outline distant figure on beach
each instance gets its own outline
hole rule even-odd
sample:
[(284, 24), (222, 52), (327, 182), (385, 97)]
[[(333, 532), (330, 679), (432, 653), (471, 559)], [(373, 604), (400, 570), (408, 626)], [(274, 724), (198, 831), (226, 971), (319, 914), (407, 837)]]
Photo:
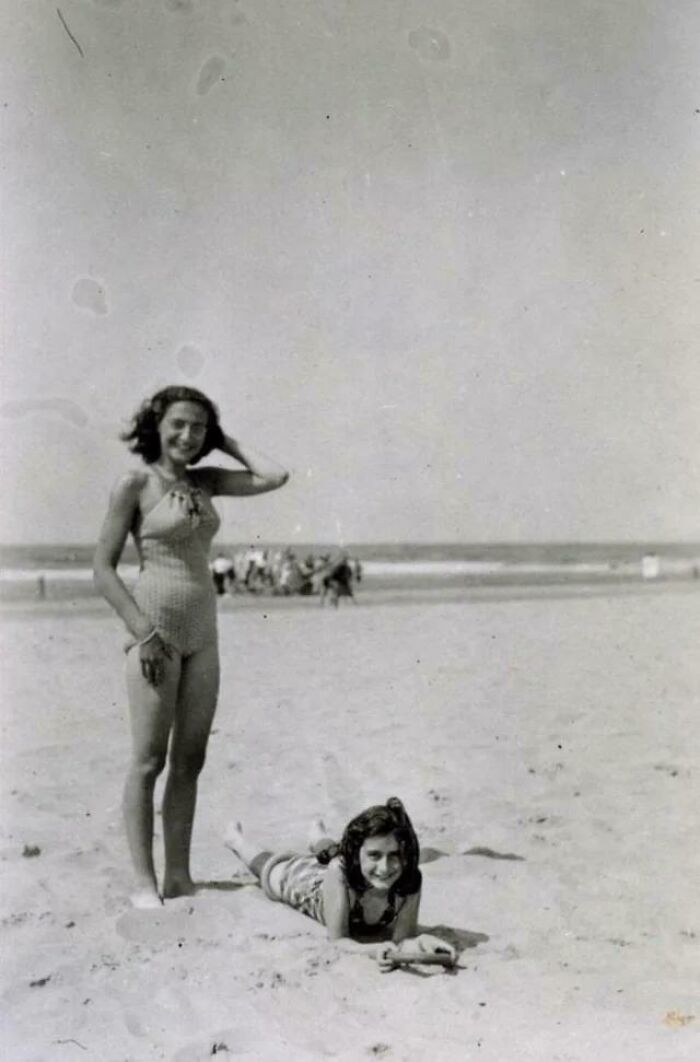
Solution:
[[(203, 765), (218, 694), (219, 668), (216, 622), (216, 593), (209, 570), (208, 549), (220, 522), (211, 497), (253, 495), (277, 489), (287, 482), (288, 473), (275, 463), (252, 454), (222, 430), (217, 409), (208, 397), (193, 388), (173, 386), (160, 391), (142, 405), (122, 438), (146, 466), (126, 472), (114, 486), (94, 558), (95, 585), (125, 623), (130, 635), (126, 648), (127, 683), (133, 751), (123, 798), (128, 841), (136, 879), (132, 901), (136, 907), (156, 907), (165, 899), (194, 892), (189, 863), (198, 776)], [(169, 771), (163, 799), (165, 870), (162, 890), (158, 887), (153, 856), (154, 787), (165, 765), (169, 742)], [(140, 573), (132, 592), (126, 587), (116, 570), (130, 532), (140, 557)], [(242, 471), (193, 466), (216, 448), (243, 466)]]
[(330, 839), (321, 819), (313, 823), (309, 839), (310, 854), (274, 853), (262, 849), (245, 835), (239, 822), (230, 827), (224, 842), (257, 878), (266, 895), (272, 900), (285, 903), (326, 926), (330, 940), (347, 938), (355, 943), (351, 950), (369, 950), (384, 971), (407, 962), (440, 962), (449, 965), (456, 961), (455, 949), (440, 938), (429, 934), (417, 935), (422, 878), (418, 865), (419, 845), (411, 822), (400, 800), (392, 796), (385, 804), (368, 808), (348, 822), (339, 845)]
[(267, 582), (266, 568), (267, 564), (267, 560), (266, 551), (259, 547), (256, 547), (251, 545), (246, 555), (246, 569), (244, 579), (244, 585), (250, 591), (256, 593), (263, 590)]
[(228, 593), (235, 578), (235, 573), (233, 560), (225, 554), (219, 553), (215, 557), (211, 565), (211, 569), (212, 577), (217, 594), (221, 596)]
[(355, 575), (346, 552), (342, 552), (337, 560), (331, 563), (330, 571), (322, 578), (320, 603), (323, 606), (328, 595), (332, 603), (337, 609), (340, 597), (348, 597), (356, 604), (353, 588)]

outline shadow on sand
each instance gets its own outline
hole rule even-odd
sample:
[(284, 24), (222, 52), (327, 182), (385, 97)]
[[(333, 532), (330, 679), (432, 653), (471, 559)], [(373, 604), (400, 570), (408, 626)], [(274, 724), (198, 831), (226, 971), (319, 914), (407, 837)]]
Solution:
[(426, 968), (419, 963), (401, 967), (401, 972), (416, 977), (426, 978), (434, 976), (439, 973), (454, 976), (466, 967), (461, 961), (463, 953), (489, 940), (489, 936), (484, 933), (443, 925), (427, 926), (419, 925), (418, 934), (429, 934), (440, 938), (453, 947), (457, 953), (457, 960), (454, 965), (441, 967), (433, 966), (431, 970)]
[(224, 880), (214, 880), (198, 882), (196, 884), (197, 892), (204, 891), (235, 891), (257, 883), (255, 878), (252, 876), (243, 880), (234, 880), (230, 879)]
[(480, 856), (496, 860), (525, 861), (525, 857), (514, 853), (500, 853), (488, 847), (482, 846), (475, 846), (460, 853), (461, 855), (476, 856)]
[[(508, 852), (502, 853), (485, 846), (475, 846), (456, 854), (460, 855), (479, 856), (496, 860), (525, 861), (525, 857), (517, 854)], [(445, 857), (449, 857), (450, 854), (436, 848), (427, 847), (420, 849), (419, 864), (424, 865)]]
[(424, 865), (435, 861), (441, 858), (448, 856), (448, 853), (436, 848), (426, 847), (421, 847), (419, 857), (419, 865)]
[(444, 925), (426, 926), (418, 926), (418, 932), (429, 934), (439, 937), (451, 945), (460, 953), (476, 947), (482, 943), (488, 942), (490, 937), (485, 933), (452, 927)]

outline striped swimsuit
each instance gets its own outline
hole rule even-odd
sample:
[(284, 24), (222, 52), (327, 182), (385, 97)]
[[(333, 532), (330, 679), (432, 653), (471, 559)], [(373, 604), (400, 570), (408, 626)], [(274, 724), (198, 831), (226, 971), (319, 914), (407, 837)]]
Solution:
[[(187, 485), (179, 485), (169, 490), (144, 516), (134, 536), (140, 559), (140, 571), (133, 592), (137, 604), (167, 642), (185, 657), (217, 641), (216, 594), (209, 568), (209, 553), (211, 541), (219, 526), (219, 518), (206, 491)], [(125, 648), (135, 645), (133, 639)]]
[[(315, 855), (300, 855), (288, 852), (270, 856), (262, 869), (260, 884), (270, 899), (284, 903), (312, 918), (321, 924), (325, 924), (323, 905), (323, 882), (329, 866), (320, 864)], [(388, 937), (406, 898), (395, 895), (389, 898), (386, 909), (378, 922), (370, 924), (365, 922), (360, 898), (351, 892), (352, 901), (349, 916), (349, 933), (353, 940), (373, 940)], [(276, 891), (271, 887), (270, 878), (271, 871), (282, 863), (286, 865)]]

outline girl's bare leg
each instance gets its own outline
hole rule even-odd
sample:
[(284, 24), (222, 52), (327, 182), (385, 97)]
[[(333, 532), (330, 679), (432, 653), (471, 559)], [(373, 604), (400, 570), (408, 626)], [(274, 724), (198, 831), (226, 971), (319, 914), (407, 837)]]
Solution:
[(219, 683), (219, 660), (216, 644), (192, 654), (182, 661), (170, 750), (169, 772), (163, 799), (163, 822), (165, 846), (165, 872), (162, 895), (166, 898), (194, 894), (195, 888), (190, 872), (190, 848), (196, 801), (198, 777), (204, 764), (207, 745), (217, 703)]
[(157, 778), (165, 765), (168, 739), (173, 717), (180, 672), (180, 661), (177, 655), (166, 661), (163, 681), (156, 687), (149, 685), (142, 674), (139, 650), (135, 647), (127, 654), (127, 686), (132, 744), (132, 757), (124, 789), (123, 807), (129, 848), (135, 875), (135, 889), (131, 896), (132, 905), (140, 908), (157, 907), (161, 905), (153, 857), (154, 791)]

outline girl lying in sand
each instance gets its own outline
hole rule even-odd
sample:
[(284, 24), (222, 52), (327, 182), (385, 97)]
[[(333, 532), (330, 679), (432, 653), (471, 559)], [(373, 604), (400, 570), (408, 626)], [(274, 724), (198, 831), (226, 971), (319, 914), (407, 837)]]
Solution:
[(283, 902), (326, 925), (330, 939), (350, 938), (354, 942), (353, 951), (370, 948), (383, 971), (411, 962), (452, 964), (456, 962), (456, 951), (439, 937), (417, 933), (422, 877), (418, 867), (419, 845), (410, 820), (399, 798), (390, 798), (385, 805), (370, 807), (354, 818), (346, 827), (339, 845), (328, 839), (323, 823), (319, 820), (314, 823), (310, 840), (311, 855), (263, 851), (245, 836), (239, 823), (229, 829), (225, 842), (257, 878), (266, 895), (273, 900)]

